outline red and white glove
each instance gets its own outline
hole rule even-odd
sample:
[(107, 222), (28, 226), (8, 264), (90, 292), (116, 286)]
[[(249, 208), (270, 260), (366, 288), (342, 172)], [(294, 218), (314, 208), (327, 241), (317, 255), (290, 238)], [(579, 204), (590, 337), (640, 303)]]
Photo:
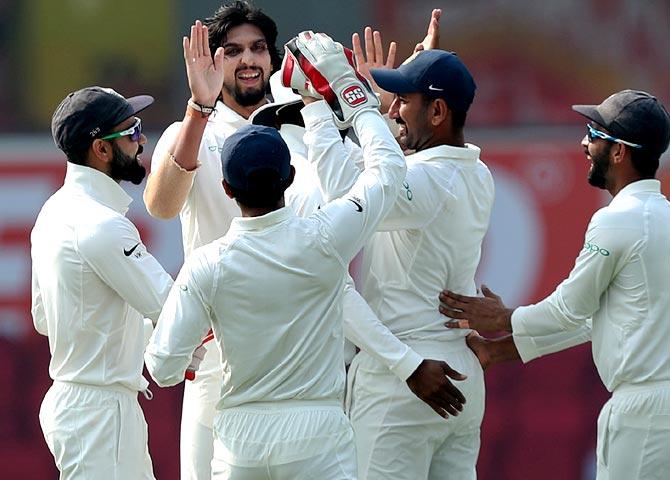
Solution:
[(184, 378), (187, 380), (193, 381), (195, 379), (196, 373), (205, 355), (207, 350), (205, 346), (206, 343), (214, 339), (214, 334), (210, 331), (207, 336), (203, 339), (202, 343), (196, 348), (192, 356), (191, 361), (186, 370)]
[(365, 78), (356, 71), (353, 53), (325, 34), (306, 31), (301, 33), (286, 44), (281, 83), (296, 90), (301, 94), (325, 99), (333, 111), (335, 123), (340, 129), (348, 128), (357, 114), (364, 110), (379, 108), (379, 101)]

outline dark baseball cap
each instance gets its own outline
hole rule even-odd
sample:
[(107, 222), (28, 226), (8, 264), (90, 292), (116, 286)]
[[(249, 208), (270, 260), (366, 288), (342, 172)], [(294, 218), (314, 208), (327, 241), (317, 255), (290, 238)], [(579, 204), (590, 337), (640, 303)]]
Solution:
[[(224, 142), (221, 153), (223, 176), (227, 183), (239, 192), (263, 194), (267, 188), (275, 189), (280, 188), (290, 177), (290, 151), (276, 128), (258, 125), (246, 125), (228, 137)], [(262, 178), (253, 174), (263, 172)]]
[(615, 137), (640, 145), (645, 149), (660, 156), (667, 148), (670, 140), (670, 117), (664, 106), (653, 96), (643, 91), (627, 89), (616, 93), (610, 96), (598, 105), (573, 105), (572, 109), (606, 129)]
[(81, 89), (69, 94), (56, 109), (52, 118), (52, 134), (57, 147), (66, 153), (78, 151), (88, 148), (94, 139), (109, 133), (117, 125), (141, 111), (153, 103), (154, 99), (148, 95), (135, 96), (127, 99), (112, 89), (96, 86)]
[(396, 69), (371, 69), (371, 75), (380, 88), (392, 93), (401, 94), (420, 92), (432, 98), (443, 98), (450, 108), (459, 111), (467, 111), (474, 99), (476, 85), (471, 74), (456, 54), (442, 50), (435, 49), (420, 51), (412, 56)]

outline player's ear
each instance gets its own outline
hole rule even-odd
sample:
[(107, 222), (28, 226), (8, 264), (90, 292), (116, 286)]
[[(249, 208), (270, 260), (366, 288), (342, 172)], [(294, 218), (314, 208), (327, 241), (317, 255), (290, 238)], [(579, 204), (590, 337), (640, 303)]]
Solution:
[[(99, 139), (94, 139), (89, 150), (89, 159), (88, 163), (91, 164), (91, 160), (94, 160), (95, 163), (108, 163), (112, 160), (113, 154), (111, 143), (107, 141)], [(94, 157), (91, 159), (90, 157)]]
[(444, 99), (440, 98), (435, 98), (437, 99), (432, 100), (429, 106), (430, 120), (432, 125), (436, 127), (444, 123), (447, 118), (450, 114), (450, 110)]
[(292, 165), (290, 165), (290, 172), (288, 180), (287, 178), (286, 188), (287, 188), (293, 183), (295, 176), (296, 171), (294, 166)]
[(629, 148), (619, 143), (613, 143), (610, 152), (611, 157), (614, 164), (621, 163), (624, 159)]
[(234, 199), (234, 196), (232, 188), (225, 179), (222, 182), (223, 187), (226, 194), (229, 198)]

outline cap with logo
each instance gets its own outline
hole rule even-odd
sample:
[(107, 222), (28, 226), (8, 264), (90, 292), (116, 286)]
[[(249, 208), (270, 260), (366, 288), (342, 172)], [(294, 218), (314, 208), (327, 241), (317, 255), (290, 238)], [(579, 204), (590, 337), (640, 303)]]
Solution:
[(252, 194), (263, 194), (268, 189), (279, 189), (290, 177), (290, 152), (285, 142), (275, 128), (257, 125), (246, 125), (228, 137), (224, 142), (221, 154), (223, 176), (227, 183), (237, 191)]
[(653, 96), (643, 91), (627, 89), (616, 93), (610, 96), (598, 105), (573, 105), (572, 109), (606, 129), (614, 136), (620, 139), (637, 144), (653, 154), (660, 156), (667, 148), (670, 141), (670, 117), (664, 106)]
[(66, 153), (80, 151), (89, 147), (93, 140), (109, 133), (117, 125), (141, 111), (153, 103), (154, 99), (148, 95), (135, 96), (127, 99), (112, 89), (96, 86), (81, 89), (69, 94), (59, 105), (53, 114), (51, 127), (54, 140), (59, 149)]
[(471, 74), (456, 54), (442, 50), (435, 49), (417, 52), (396, 69), (371, 69), (371, 75), (380, 88), (392, 93), (401, 94), (420, 92), (429, 97), (436, 98), (443, 98), (450, 108), (459, 111), (467, 111), (474, 99), (476, 85)]

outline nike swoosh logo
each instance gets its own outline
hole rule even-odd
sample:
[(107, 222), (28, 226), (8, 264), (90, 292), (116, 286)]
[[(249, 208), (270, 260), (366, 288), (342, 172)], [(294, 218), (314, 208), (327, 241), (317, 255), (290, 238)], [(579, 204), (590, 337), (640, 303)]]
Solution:
[(432, 85), (429, 85), (428, 89), (432, 91), (444, 91), (444, 89), (435, 87), (431, 84)]
[(139, 245), (141, 243), (138, 243), (135, 245), (130, 249), (129, 250), (125, 249), (123, 251), (125, 256), (130, 256), (135, 250)]
[(347, 199), (350, 201), (357, 207), (357, 211), (360, 212), (364, 211), (360, 203), (355, 200), (350, 198), (351, 199)]

